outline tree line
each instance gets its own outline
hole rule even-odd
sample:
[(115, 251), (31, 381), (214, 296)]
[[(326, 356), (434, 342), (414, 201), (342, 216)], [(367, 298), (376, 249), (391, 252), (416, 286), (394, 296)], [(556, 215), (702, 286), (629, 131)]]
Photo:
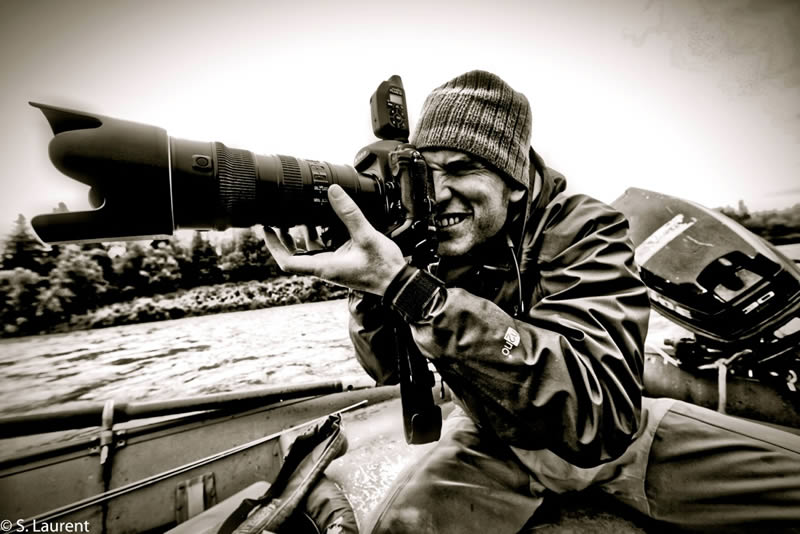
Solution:
[[(10, 233), (3, 242), (0, 260), (0, 316), (3, 326), (0, 335), (20, 335), (39, 332), (105, 305), (132, 301), (138, 298), (167, 294), (202, 286), (267, 280), (282, 274), (260, 238), (252, 229), (239, 229), (232, 233), (209, 232), (205, 234), (196, 231), (189, 239), (174, 236), (168, 239), (67, 245), (46, 247), (35, 238), (25, 217), (19, 214)], [(787, 209), (751, 213), (741, 201), (737, 208), (726, 207), (718, 209), (756, 234), (776, 244), (800, 242), (800, 204)], [(61, 205), (55, 212), (67, 209)]]
[(154, 240), (45, 246), (36, 239), (25, 217), (20, 214), (3, 243), (0, 267), (0, 314), (6, 334), (35, 333), (104, 305), (183, 290), (199, 286), (267, 279), (282, 274), (260, 238), (252, 229), (238, 229), (232, 234), (194, 232), (190, 240), (176, 237)]
[(720, 208), (719, 211), (745, 227), (752, 232), (776, 245), (782, 245), (800, 242), (800, 203), (786, 209), (753, 212), (749, 210), (743, 201), (739, 201), (738, 206), (734, 208), (730, 207)]

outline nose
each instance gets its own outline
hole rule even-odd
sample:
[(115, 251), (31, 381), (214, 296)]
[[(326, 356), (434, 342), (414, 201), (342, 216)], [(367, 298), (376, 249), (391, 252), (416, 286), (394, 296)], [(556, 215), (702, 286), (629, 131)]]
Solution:
[(440, 205), (448, 201), (452, 196), (452, 192), (449, 185), (449, 181), (444, 173), (434, 172), (432, 178), (436, 203)]

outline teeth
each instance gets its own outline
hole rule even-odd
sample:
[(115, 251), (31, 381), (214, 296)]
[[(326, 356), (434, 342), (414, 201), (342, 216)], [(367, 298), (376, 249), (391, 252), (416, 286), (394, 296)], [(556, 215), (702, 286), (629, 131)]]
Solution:
[(447, 216), (441, 216), (437, 221), (437, 226), (441, 228), (446, 228), (450, 226), (454, 225), (460, 222), (466, 218), (466, 215), (457, 214), (459, 215)]

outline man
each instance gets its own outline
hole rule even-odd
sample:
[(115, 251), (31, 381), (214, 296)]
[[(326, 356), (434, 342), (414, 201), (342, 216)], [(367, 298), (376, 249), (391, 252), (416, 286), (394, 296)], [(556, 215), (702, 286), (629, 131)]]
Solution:
[(409, 325), (415, 343), (453, 391), (458, 406), (444, 424), (442, 438), (420, 462), (400, 477), (373, 519), (369, 532), (516, 533), (529, 524), (546, 495), (597, 487), (649, 517), (689, 527), (736, 526), (757, 520), (778, 528), (800, 524), (800, 438), (676, 401), (642, 399), (643, 350), (650, 305), (635, 266), (624, 216), (587, 195), (565, 196), (565, 178), (547, 167), (530, 146), (531, 117), (527, 98), (493, 74), (473, 70), (436, 88), (427, 98), (411, 142), (421, 151), (431, 170), (435, 193), (440, 262), (434, 274), (407, 266), (397, 245), (372, 228), (349, 197), (337, 185), (329, 188), (330, 201), (352, 238), (336, 252), (296, 256), (292, 239), (267, 230), (267, 245), (283, 270), (307, 273), (350, 287), (351, 337), (361, 364), (379, 384), (398, 381), (391, 335), (384, 327), (387, 310), (399, 313)]

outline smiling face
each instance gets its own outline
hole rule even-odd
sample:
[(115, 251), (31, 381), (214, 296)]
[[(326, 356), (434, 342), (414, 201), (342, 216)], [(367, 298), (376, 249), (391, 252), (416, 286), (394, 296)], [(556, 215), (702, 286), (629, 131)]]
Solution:
[(450, 150), (425, 150), (424, 155), (432, 174), (436, 201), (436, 215), (435, 219), (438, 239), (438, 254), (442, 256), (458, 256), (467, 253), (477, 245), (484, 243), (499, 232), (505, 224), (510, 203), (519, 201), (524, 195), (524, 189), (511, 189), (505, 180), (488, 166), (464, 153)]

